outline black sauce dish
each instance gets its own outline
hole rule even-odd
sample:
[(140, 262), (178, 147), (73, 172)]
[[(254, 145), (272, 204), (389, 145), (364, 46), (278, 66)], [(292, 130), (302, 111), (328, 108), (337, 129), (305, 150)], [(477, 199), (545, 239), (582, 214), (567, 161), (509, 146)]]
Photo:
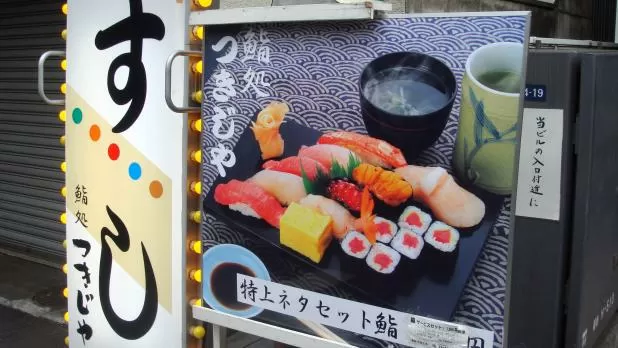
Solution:
[[(419, 154), (430, 146), (438, 139), (445, 127), (451, 111), (457, 92), (457, 81), (449, 67), (439, 60), (428, 55), (416, 52), (399, 52), (385, 55), (370, 62), (360, 75), (360, 97), (362, 117), (369, 135), (384, 140), (401, 149), (409, 163), (419, 156)], [(376, 75), (394, 69), (409, 69), (414, 77), (414, 82), (428, 85), (444, 94), (443, 103), (439, 104), (427, 113), (419, 113), (412, 116), (404, 114), (391, 112), (380, 106), (373, 103), (367, 93), (366, 88), (369, 82), (377, 83)]]

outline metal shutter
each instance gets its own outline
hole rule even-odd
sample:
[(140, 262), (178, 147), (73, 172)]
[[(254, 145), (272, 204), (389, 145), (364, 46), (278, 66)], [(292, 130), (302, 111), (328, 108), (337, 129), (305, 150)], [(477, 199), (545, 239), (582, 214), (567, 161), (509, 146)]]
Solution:
[[(59, 220), (60, 215), (65, 209), (65, 202), (60, 192), (65, 180), (64, 173), (59, 169), (64, 157), (64, 148), (58, 140), (64, 133), (64, 123), (58, 119), (58, 113), (63, 107), (46, 105), (37, 94), (37, 62), (40, 55), (47, 50), (64, 50), (65, 42), (61, 37), (61, 31), (66, 27), (66, 16), (61, 12), (62, 0), (0, 0), (0, 247), (57, 263), (64, 257), (62, 242), (65, 236), (65, 227)], [(62, 99), (59, 89), (64, 80), (65, 73), (60, 69), (60, 59), (49, 58), (46, 71), (46, 91), (51, 98)]]

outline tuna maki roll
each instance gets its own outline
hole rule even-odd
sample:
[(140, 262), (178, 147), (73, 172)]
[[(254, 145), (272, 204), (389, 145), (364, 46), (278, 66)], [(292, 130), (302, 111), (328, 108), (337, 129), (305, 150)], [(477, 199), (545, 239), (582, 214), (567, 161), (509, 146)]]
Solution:
[(400, 253), (407, 257), (411, 259), (417, 259), (422, 251), (424, 244), (423, 237), (407, 229), (401, 229), (395, 236), (391, 243), (391, 247)]
[(454, 228), (442, 222), (436, 221), (429, 228), (425, 236), (425, 242), (431, 245), (435, 248), (443, 252), (452, 252), (455, 250), (459, 240), (459, 232)]
[(341, 243), (343, 251), (348, 255), (356, 258), (361, 259), (365, 258), (371, 249), (371, 245), (365, 235), (356, 231), (349, 231), (345, 236)]
[(404, 211), (400, 217), (398, 223), (401, 228), (408, 229), (422, 236), (427, 230), (430, 225), (432, 220), (430, 215), (418, 208), (414, 206), (408, 206)]
[(375, 243), (371, 249), (366, 259), (366, 263), (373, 269), (378, 272), (384, 274), (391, 274), (395, 269), (399, 262), (400, 262), (401, 256), (398, 252), (391, 248), (385, 245), (380, 243)]
[(376, 237), (377, 241), (387, 244), (391, 241), (397, 232), (398, 228), (396, 224), (389, 220), (377, 216), (374, 218), (374, 222), (377, 228), (377, 235)]

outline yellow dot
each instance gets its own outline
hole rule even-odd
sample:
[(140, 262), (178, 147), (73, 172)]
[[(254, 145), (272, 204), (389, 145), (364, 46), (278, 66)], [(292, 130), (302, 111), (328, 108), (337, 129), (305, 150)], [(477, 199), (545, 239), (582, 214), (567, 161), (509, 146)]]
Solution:
[(67, 86), (66, 83), (62, 83), (60, 87), (60, 90), (62, 94), (66, 94), (67, 90)]
[(204, 327), (202, 326), (191, 326), (190, 331), (192, 336), (199, 340), (203, 339), (205, 337), (206, 331)]
[(63, 173), (64, 172), (66, 173), (67, 168), (67, 164), (65, 160), (64, 162), (62, 162), (60, 167)]
[(202, 252), (202, 242), (200, 241), (194, 241), (190, 243), (190, 249), (196, 253), (197, 254), (201, 254)]
[(67, 194), (67, 189), (65, 185), (64, 187), (62, 187), (61, 191), (61, 195), (66, 198)]
[(66, 110), (61, 110), (58, 115), (58, 117), (62, 122), (66, 122)]
[(62, 12), (63, 14), (68, 15), (68, 4), (66, 3), (62, 5)]
[(65, 312), (64, 316), (64, 320), (67, 322), (69, 322), (69, 313), (67, 312)]
[(205, 39), (204, 38), (204, 27), (202, 26), (194, 26), (192, 30), (192, 31), (194, 38), (201, 40)]
[(199, 195), (201, 194), (201, 182), (197, 181), (199, 182), (195, 182), (191, 183), (191, 190), (195, 193)]
[(192, 95), (192, 99), (197, 103), (202, 103), (203, 96), (203, 92), (200, 90), (195, 92)]
[(67, 241), (65, 240), (63, 240), (62, 244), (64, 249), (68, 248), (67, 247)]
[(67, 217), (66, 213), (62, 213), (60, 217), (60, 220), (62, 224), (66, 224), (67, 222)]
[(202, 299), (194, 299), (190, 301), (190, 305), (192, 306), (196, 306), (200, 307), (203, 306), (202, 301)]
[(211, 6), (212, 4), (212, 0), (194, 0), (195, 5), (196, 5), (203, 8), (207, 8)]
[(192, 221), (199, 224), (200, 222), (201, 224), (201, 211), (194, 211), (190, 212), (190, 217)]
[(191, 159), (196, 162), (199, 163), (201, 163), (202, 159), (202, 155), (201, 150), (196, 150), (191, 153)]
[(68, 288), (64, 288), (62, 294), (63, 292), (63, 296), (66, 298), (68, 298), (69, 292)]
[(201, 74), (203, 71), (203, 62), (204, 61), (200, 60), (199, 61), (193, 64), (192, 67), (193, 72)]
[(65, 136), (61, 136), (59, 142), (60, 140), (60, 144), (62, 145), (65, 145), (66, 139), (66, 137)]
[(202, 279), (202, 274), (201, 269), (196, 269), (198, 270), (192, 270), (190, 273), (190, 278), (195, 281), (199, 283), (201, 283)]
[(67, 70), (67, 60), (65, 59), (64, 58), (61, 62), (61, 68), (64, 72), (65, 71)]
[(63, 273), (68, 274), (68, 265), (66, 264), (65, 263), (62, 267), (62, 269)]
[(67, 38), (67, 29), (63, 29), (65, 30), (62, 30), (61, 35), (61, 36), (65, 41)]
[(64, 342), (66, 346), (69, 346), (69, 337), (67, 337), (69, 336), (65, 337)]
[(191, 127), (194, 131), (199, 132), (203, 131), (202, 130), (202, 121), (203, 120), (200, 119), (196, 120), (191, 123)]

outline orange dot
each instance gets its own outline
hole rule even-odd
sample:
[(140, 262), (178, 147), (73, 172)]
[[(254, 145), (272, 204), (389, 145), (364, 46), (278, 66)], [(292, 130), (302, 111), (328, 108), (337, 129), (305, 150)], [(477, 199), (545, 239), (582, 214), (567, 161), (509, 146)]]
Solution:
[(100, 139), (101, 133), (99, 126), (95, 125), (92, 125), (89, 131), (90, 137), (93, 141), (97, 141)]
[(149, 188), (150, 194), (155, 198), (159, 198), (162, 196), (163, 192), (163, 187), (160, 181), (155, 180), (150, 183)]

